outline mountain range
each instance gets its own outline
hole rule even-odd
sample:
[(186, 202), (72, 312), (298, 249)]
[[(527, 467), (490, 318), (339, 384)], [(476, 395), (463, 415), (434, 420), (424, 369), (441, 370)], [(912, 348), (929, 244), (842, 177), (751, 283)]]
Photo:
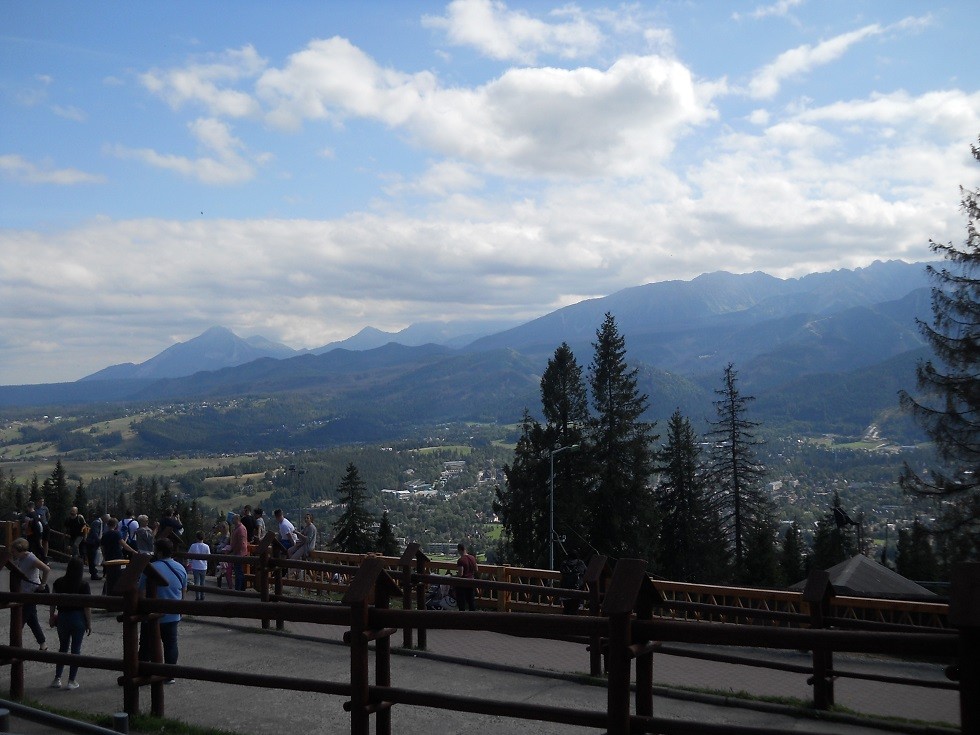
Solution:
[[(215, 399), (219, 397), (314, 394), (330, 416), (392, 424), (456, 420), (517, 421), (525, 405), (533, 411), (538, 407), (538, 381), (548, 358), (566, 341), (584, 368), (590, 363), (595, 332), (609, 312), (626, 340), (628, 360), (640, 368), (640, 388), (649, 394), (653, 418), (665, 417), (677, 407), (693, 416), (707, 416), (724, 368), (731, 361), (738, 368), (742, 390), (757, 396), (757, 409), (789, 423), (806, 422), (814, 430), (859, 430), (896, 406), (895, 389), (914, 387), (914, 363), (927, 353), (915, 320), (930, 318), (930, 285), (923, 265), (891, 261), (786, 280), (763, 273), (707, 273), (691, 280), (651, 283), (571, 305), (520, 325), (455, 322), (417, 324), (394, 334), (368, 328), (344, 341), (309, 350), (295, 350), (262, 337), (240, 338), (226, 328), (213, 327), (194, 339), (174, 345), (141, 364), (113, 365), (73, 383), (0, 387), (0, 406), (45, 406), (99, 402)], [(839, 397), (843, 385), (854, 400), (842, 407)]]

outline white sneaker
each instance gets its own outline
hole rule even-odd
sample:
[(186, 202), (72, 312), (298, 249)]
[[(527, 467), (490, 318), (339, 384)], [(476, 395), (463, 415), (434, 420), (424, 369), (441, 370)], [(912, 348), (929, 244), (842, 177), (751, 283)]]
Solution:
[(55, 677), (52, 682), (49, 686), (51, 688), (61, 688), (61, 680), (59, 677)]
[(74, 680), (69, 680), (67, 685), (66, 688), (70, 690), (73, 690), (79, 688), (79, 684)]

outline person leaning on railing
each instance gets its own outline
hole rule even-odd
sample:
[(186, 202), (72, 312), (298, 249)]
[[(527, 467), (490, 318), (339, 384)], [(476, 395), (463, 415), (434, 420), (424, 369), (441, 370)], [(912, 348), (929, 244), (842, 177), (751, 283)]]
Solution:
[[(12, 542), (11, 548), (13, 561), (19, 573), (20, 580), (19, 591), (26, 593), (46, 591), (46, 583), (50, 568), (30, 551), (30, 545), (27, 539), (21, 537)], [(38, 621), (36, 603), (24, 603), (23, 608), (23, 624), (27, 625), (33, 633), (41, 651), (47, 650), (46, 641), (43, 629)]]

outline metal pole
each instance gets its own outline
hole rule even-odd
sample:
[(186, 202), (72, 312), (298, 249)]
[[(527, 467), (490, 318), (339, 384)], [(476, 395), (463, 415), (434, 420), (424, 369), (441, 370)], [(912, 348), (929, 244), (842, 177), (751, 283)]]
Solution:
[(554, 555), (555, 530), (554, 527), (554, 456), (563, 451), (577, 449), (579, 444), (571, 445), (553, 448), (549, 451), (550, 469), (549, 484), (550, 488), (549, 499), (549, 570), (555, 570)]

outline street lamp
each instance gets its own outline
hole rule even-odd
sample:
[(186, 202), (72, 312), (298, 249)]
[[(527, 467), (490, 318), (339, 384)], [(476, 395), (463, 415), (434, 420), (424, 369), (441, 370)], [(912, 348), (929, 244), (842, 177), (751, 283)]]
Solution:
[(578, 449), (580, 445), (578, 444), (571, 445), (554, 448), (549, 451), (550, 467), (550, 477), (549, 484), (550, 488), (549, 515), (549, 569), (555, 570), (554, 557), (554, 543), (555, 539), (554, 518), (554, 456), (564, 451)]

